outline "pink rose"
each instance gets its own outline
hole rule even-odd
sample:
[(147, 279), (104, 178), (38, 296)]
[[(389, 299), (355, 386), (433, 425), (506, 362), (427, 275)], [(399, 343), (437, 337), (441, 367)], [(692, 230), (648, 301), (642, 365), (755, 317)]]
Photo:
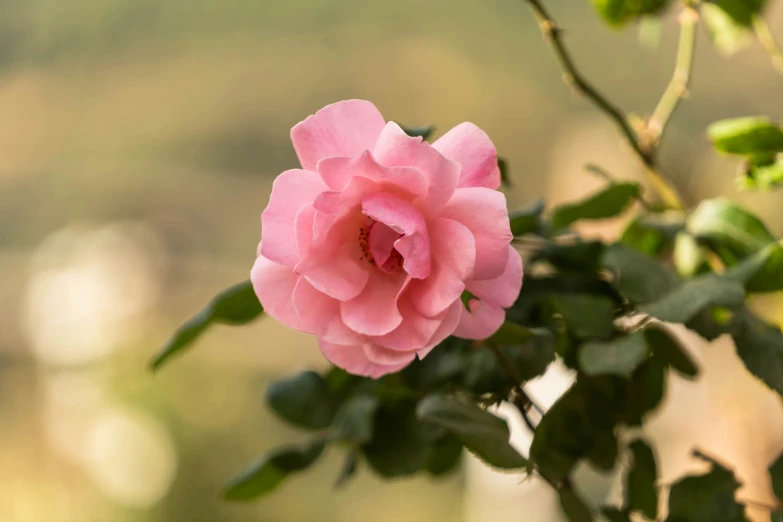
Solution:
[[(266, 312), (289, 327), (318, 336), (321, 351), (331, 362), (354, 374), (376, 377), (402, 369), (450, 335), (471, 339), (485, 339), (500, 327), (522, 284), (522, 263), (519, 254), (510, 246), (511, 234), (505, 196), (497, 190), (501, 182), (495, 147), (487, 135), (472, 123), (461, 123), (432, 144), (408, 136), (395, 122), (386, 122), (376, 107), (368, 101), (348, 100), (327, 106), (294, 127), (290, 135), (302, 168), (285, 171), (276, 178), (268, 205), (262, 214), (262, 238), (251, 274), (254, 289)], [(466, 290), (474, 296), (467, 310), (460, 299)]]

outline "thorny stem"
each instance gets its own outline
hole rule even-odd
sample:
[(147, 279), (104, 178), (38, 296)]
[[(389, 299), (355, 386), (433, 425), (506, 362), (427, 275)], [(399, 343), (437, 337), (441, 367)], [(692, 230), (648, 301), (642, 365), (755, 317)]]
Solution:
[(586, 80), (576, 67), (562, 37), (562, 30), (544, 7), (540, 0), (525, 0), (530, 7), (538, 21), (542, 33), (554, 51), (563, 74), (564, 82), (586, 97), (613, 121), (643, 164), (651, 181), (667, 206), (676, 209), (681, 209), (685, 206), (677, 191), (668, 179), (660, 171), (656, 164), (655, 155), (655, 147), (640, 138), (639, 134), (634, 130), (624, 112), (611, 102)]
[(654, 146), (658, 146), (668, 123), (672, 115), (682, 99), (688, 96), (689, 85), (691, 79), (694, 54), (696, 43), (696, 25), (699, 19), (698, 4), (685, 6), (679, 16), (680, 34), (674, 73), (666, 89), (648, 122), (647, 129)]
[(773, 66), (779, 73), (783, 74), (783, 51), (779, 48), (771, 31), (766, 21), (760, 17), (755, 17), (753, 21), (753, 26), (756, 37), (764, 49), (770, 56)]
[(536, 409), (543, 416), (543, 411), (532, 400), (527, 394), (522, 387), (522, 381), (512, 363), (498, 347), (490, 344), (487, 345), (505, 372), (514, 382), (513, 390), (518, 396), (520, 400), (512, 402), (520, 412), (525, 423), (532, 432), (535, 434), (536, 428), (528, 416), (528, 410), (530, 406)]

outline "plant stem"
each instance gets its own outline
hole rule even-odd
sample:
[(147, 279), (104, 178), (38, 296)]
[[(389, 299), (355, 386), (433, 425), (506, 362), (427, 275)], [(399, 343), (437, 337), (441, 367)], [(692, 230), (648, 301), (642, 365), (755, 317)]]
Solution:
[(692, 73), (693, 61), (696, 43), (696, 26), (699, 19), (699, 14), (695, 5), (686, 5), (679, 17), (680, 33), (674, 73), (666, 89), (648, 122), (647, 128), (654, 147), (658, 146), (668, 123), (672, 115), (683, 98), (687, 97)]
[(657, 167), (655, 159), (655, 148), (641, 139), (638, 133), (634, 130), (624, 112), (610, 101), (586, 80), (576, 67), (562, 37), (562, 30), (544, 7), (540, 0), (525, 0), (533, 12), (538, 22), (543, 35), (554, 51), (563, 74), (563, 78), (566, 84), (572, 87), (592, 102), (613, 121), (645, 167), (648, 176), (666, 205), (675, 209), (685, 208), (683, 202), (676, 189), (660, 171)]
[(779, 48), (771, 31), (765, 19), (761, 17), (754, 17), (753, 24), (754, 31), (758, 40), (764, 49), (770, 56), (774, 68), (783, 75), (783, 51)]
[(522, 400), (521, 404), (517, 401), (511, 401), (520, 412), (524, 421), (530, 430), (535, 433), (536, 429), (532, 422), (528, 416), (528, 407), (532, 406), (543, 416), (543, 411), (532, 400), (527, 394), (522, 387), (522, 382), (512, 363), (498, 347), (488, 343), (486, 345), (492, 352), (496, 359), (503, 369), (506, 374), (514, 381), (514, 391)]

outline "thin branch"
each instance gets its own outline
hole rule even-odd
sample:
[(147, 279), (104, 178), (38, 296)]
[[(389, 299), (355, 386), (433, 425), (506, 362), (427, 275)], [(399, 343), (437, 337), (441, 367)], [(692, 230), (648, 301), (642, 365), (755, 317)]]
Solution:
[(648, 122), (647, 128), (654, 147), (658, 146), (669, 121), (681, 100), (688, 96), (688, 92), (692, 75), (693, 60), (696, 46), (696, 26), (699, 19), (698, 4), (685, 6), (679, 16), (680, 34), (674, 73), (666, 89)]
[(586, 80), (576, 67), (562, 37), (562, 30), (544, 7), (540, 0), (525, 0), (533, 12), (538, 22), (543, 35), (554, 51), (563, 74), (564, 81), (578, 92), (582, 94), (593, 103), (614, 122), (643, 164), (651, 181), (667, 206), (676, 209), (683, 209), (684, 205), (677, 191), (656, 166), (655, 155), (655, 149), (641, 140), (638, 133), (634, 130), (624, 112), (611, 102)]
[(779, 73), (783, 74), (783, 52), (777, 44), (775, 39), (765, 19), (761, 17), (755, 17), (753, 21), (753, 26), (756, 37), (763, 48), (770, 56), (773, 66)]
[(512, 401), (520, 412), (524, 421), (530, 430), (535, 433), (536, 429), (532, 422), (528, 416), (528, 410), (531, 406), (537, 410), (543, 416), (543, 412), (540, 407), (536, 405), (522, 387), (522, 380), (511, 362), (508, 358), (498, 347), (488, 343), (487, 345), (504, 371), (514, 382), (513, 390), (522, 401)]

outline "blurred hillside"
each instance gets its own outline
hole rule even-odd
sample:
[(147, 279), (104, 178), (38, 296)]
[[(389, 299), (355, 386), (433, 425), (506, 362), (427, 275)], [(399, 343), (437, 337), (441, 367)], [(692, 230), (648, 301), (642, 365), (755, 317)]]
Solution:
[[(292, 480), (270, 499), (246, 506), (225, 505), (216, 499), (222, 482), (257, 453), (295, 435), (267, 412), (262, 400), (265, 381), (299, 367), (324, 364), (312, 340), (267, 321), (239, 331), (216, 329), (192, 353), (153, 378), (145, 363), (168, 334), (216, 291), (248, 276), (259, 235), (259, 218), (275, 175), (297, 164), (288, 137), (290, 127), (328, 102), (355, 97), (372, 100), (388, 118), (408, 125), (435, 124), (441, 132), (466, 119), (484, 127), (510, 165), (513, 186), (508, 195), (512, 207), (543, 195), (556, 202), (579, 196), (597, 183), (581, 169), (585, 162), (599, 163), (619, 177), (638, 177), (637, 165), (608, 123), (566, 89), (533, 20), (521, 0), (399, 0), (393, 3), (352, 0), (166, 0), (0, 0), (0, 490), (0, 520), (11, 522), (241, 522), (326, 520), (461, 521), (461, 478), (382, 484), (366, 470), (344, 490), (331, 490), (340, 464), (334, 454), (312, 474)], [(714, 155), (702, 131), (715, 119), (756, 113), (783, 116), (783, 76), (776, 75), (758, 46), (727, 60), (716, 53), (703, 33), (699, 44), (692, 94), (676, 115), (663, 147), (663, 162), (690, 201), (723, 193), (752, 205), (779, 234), (783, 229), (780, 195), (739, 194), (733, 187), (734, 160)], [(667, 19), (657, 48), (641, 46), (636, 27), (620, 32), (604, 28), (585, 2), (549, 1), (550, 9), (563, 25), (579, 66), (619, 105), (639, 113), (651, 111), (669, 79), (676, 47), (676, 23)], [(769, 24), (783, 41), (783, 4), (774, 1)]]

